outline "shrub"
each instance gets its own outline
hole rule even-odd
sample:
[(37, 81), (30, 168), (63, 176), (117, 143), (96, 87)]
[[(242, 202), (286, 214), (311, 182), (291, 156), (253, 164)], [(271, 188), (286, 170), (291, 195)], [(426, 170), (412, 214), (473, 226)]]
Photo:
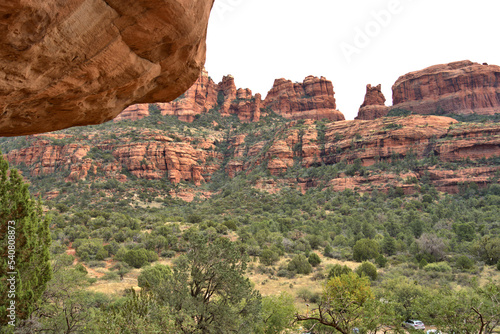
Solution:
[(288, 264), (288, 271), (294, 272), (298, 274), (304, 274), (306, 275), (312, 272), (312, 267), (308, 260), (304, 255), (300, 254), (301, 255), (295, 255), (292, 259)]
[(319, 265), (321, 263), (321, 259), (319, 257), (316, 253), (311, 253), (308, 259), (308, 261), (311, 265), (311, 266), (315, 267)]
[(369, 239), (361, 239), (356, 242), (353, 248), (353, 257), (355, 261), (360, 262), (375, 258), (379, 255), (378, 248), (378, 244), (376, 241)]
[(426, 271), (430, 271), (443, 272), (451, 272), (452, 270), (448, 263), (444, 262), (435, 262), (437, 263), (433, 263), (427, 264), (423, 269)]
[(152, 287), (159, 286), (161, 282), (169, 278), (172, 274), (170, 267), (166, 265), (157, 264), (157, 265), (145, 268), (141, 273), (138, 278), (138, 286), (144, 289), (151, 289)]
[(375, 263), (381, 268), (385, 268), (386, 265), (388, 261), (381, 253), (375, 260)]
[(267, 266), (273, 265), (275, 262), (279, 261), (279, 255), (275, 252), (270, 249), (266, 249), (262, 251), (260, 257), (260, 262)]
[(332, 247), (329, 244), (325, 246), (323, 254), (326, 257), (333, 258), (334, 251)]
[(346, 265), (334, 264), (329, 271), (328, 276), (328, 280), (334, 277), (336, 277), (340, 276), (344, 274), (348, 274), (352, 272), (352, 270), (348, 267)]
[(473, 268), (474, 266), (474, 262), (472, 259), (465, 255), (462, 255), (456, 259), (456, 267), (462, 270), (469, 270)]
[(140, 268), (147, 264), (149, 262), (153, 262), (157, 260), (158, 258), (157, 254), (153, 251), (151, 251), (143, 249), (134, 249), (126, 252), (124, 256), (124, 261), (129, 265), (135, 268)]
[(307, 288), (303, 287), (304, 288), (300, 288), (297, 292), (297, 297), (304, 300), (304, 302), (315, 303), (319, 302), (321, 297), (321, 295), (319, 293), (315, 292), (313, 292)]
[(105, 280), (110, 280), (117, 281), (120, 277), (118, 273), (113, 271), (112, 272), (108, 272), (100, 279)]
[(378, 276), (377, 270), (375, 266), (375, 265), (370, 262), (366, 261), (364, 261), (356, 270), (356, 272), (360, 277), (365, 276), (369, 277), (372, 280), (376, 280)]

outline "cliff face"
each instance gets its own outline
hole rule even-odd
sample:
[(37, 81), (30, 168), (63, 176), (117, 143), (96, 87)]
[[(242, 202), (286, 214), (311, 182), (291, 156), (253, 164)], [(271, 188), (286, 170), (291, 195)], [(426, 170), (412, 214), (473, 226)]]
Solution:
[(0, 64), (3, 74), (0, 78), (0, 136), (14, 136), (51, 131), (77, 125), (98, 124), (114, 118), (128, 105), (139, 102), (171, 101), (191, 86), (198, 76), (204, 64), (206, 47), (205, 43), (208, 20), (213, 0), (79, 0), (57, 1), (12, 0), (0, 6)]
[[(298, 158), (303, 167), (318, 166), (322, 164), (328, 165), (344, 161), (351, 164), (358, 158), (363, 166), (369, 166), (380, 161), (391, 162), (395, 157), (401, 159), (410, 154), (417, 159), (434, 156), (443, 161), (455, 162), (464, 159), (478, 160), (482, 158), (489, 158), (500, 155), (500, 125), (494, 123), (480, 124), (460, 124), (455, 120), (447, 117), (433, 116), (412, 116), (408, 117), (390, 117), (366, 121), (345, 121), (329, 123), (324, 130), (311, 121), (300, 124), (293, 121), (274, 141), (265, 155), (260, 154), (265, 144), (261, 142), (246, 149), (241, 141), (235, 141), (236, 152), (245, 150), (250, 158), (245, 164), (238, 158), (231, 160), (225, 171), (231, 175), (250, 169), (266, 160), (269, 172), (277, 176), (287, 171)], [(432, 184), (442, 191), (456, 192), (460, 183), (467, 182), (474, 182), (484, 185), (490, 182), (500, 167), (483, 167), (458, 170), (435, 170), (431, 167), (404, 176), (384, 173), (367, 176), (351, 176), (341, 175), (331, 180), (328, 185), (339, 191), (357, 187), (364, 191), (378, 187), (385, 189), (390, 185), (404, 188), (409, 192), (414, 189), (414, 185), (405, 183), (406, 178), (416, 177), (418, 179), (429, 177)], [(301, 184), (304, 189), (315, 186), (314, 180), (291, 180)]]
[[(162, 115), (172, 115), (185, 122), (192, 122), (197, 115), (205, 113), (219, 106), (219, 112), (224, 116), (236, 115), (242, 122), (254, 122), (260, 120), (261, 109), (268, 108), (285, 118), (294, 119), (326, 119), (332, 121), (345, 120), (344, 115), (336, 109), (333, 87), (332, 83), (323, 77), (319, 78), (311, 76), (305, 78), (303, 83), (296, 83), (283, 79), (277, 79), (263, 102), (260, 94), (253, 95), (251, 89), (237, 89), (233, 75), (224, 76), (220, 83), (215, 84), (204, 70), (194, 85), (190, 88), (178, 99), (169, 103), (155, 103)], [(148, 106), (131, 106), (123, 111), (114, 121), (119, 121), (125, 119), (139, 119), (147, 115), (141, 112), (137, 113), (137, 110), (147, 110)]]
[(389, 108), (385, 104), (386, 99), (381, 90), (381, 86), (380, 84), (374, 87), (368, 84), (366, 88), (366, 92), (364, 101), (359, 110), (358, 115), (355, 119), (364, 120), (373, 120), (387, 115)]
[(481, 64), (466, 61), (433, 66), (419, 71), (409, 73), (399, 78), (393, 86), (393, 107), (407, 109), (419, 114), (443, 113), (466, 114), (472, 113), (490, 115), (500, 112), (500, 66)]
[(344, 115), (336, 109), (333, 87), (332, 83), (323, 77), (319, 78), (313, 76), (309, 76), (304, 79), (303, 83), (293, 83), (292, 81), (284, 79), (276, 79), (272, 88), (268, 93), (264, 102), (264, 105), (283, 117), (291, 119), (327, 119), (332, 121), (345, 120)]
[(142, 130), (134, 133), (134, 140), (126, 135), (118, 133), (120, 139), (110, 139), (102, 141), (99, 145), (80, 144), (76, 143), (64, 144), (54, 143), (52, 139), (79, 142), (81, 141), (69, 135), (63, 137), (51, 134), (31, 136), (32, 144), (26, 148), (9, 152), (6, 157), (14, 165), (25, 164), (29, 167), (31, 176), (37, 176), (61, 172), (65, 173), (67, 182), (75, 181), (88, 178), (90, 173), (93, 177), (115, 178), (122, 182), (127, 181), (127, 172), (142, 179), (155, 180), (166, 178), (173, 184), (183, 181), (192, 181), (197, 185), (210, 180), (210, 175), (220, 167), (210, 162), (221, 157), (214, 150), (214, 142), (219, 138), (215, 137), (209, 137), (203, 140), (186, 137), (171, 137), (160, 131)]
[[(210, 181), (213, 173), (223, 167), (226, 174), (232, 177), (241, 172), (248, 172), (260, 166), (266, 166), (271, 175), (280, 176), (297, 163), (306, 168), (343, 162), (368, 166), (378, 162), (390, 162), (410, 155), (417, 159), (433, 156), (444, 162), (455, 162), (465, 159), (479, 160), (500, 155), (500, 125), (496, 123), (460, 123), (448, 117), (415, 115), (407, 117), (387, 117), (366, 121), (343, 121), (324, 123), (311, 120), (300, 120), (283, 123), (263, 138), (257, 129), (255, 133), (240, 133), (227, 137), (226, 129), (217, 130), (205, 129), (196, 135), (161, 130), (124, 127), (114, 127), (101, 133), (92, 132), (80, 134), (52, 134), (31, 136), (29, 146), (12, 150), (5, 155), (14, 166), (26, 164), (32, 177), (61, 172), (67, 182), (90, 178), (105, 179), (114, 178), (122, 182), (128, 179), (127, 175), (150, 180), (163, 180), (175, 184), (185, 180), (197, 185)], [(500, 172), (500, 166), (469, 167), (460, 169), (441, 169), (425, 166), (403, 175), (377, 171), (362, 175), (358, 173), (321, 176), (329, 178), (328, 185), (336, 190), (360, 188), (363, 192), (375, 189), (384, 190), (391, 186), (403, 188), (408, 193), (414, 190), (415, 184), (407, 179), (426, 179), (441, 191), (456, 192), (462, 182), (475, 182), (483, 186), (494, 181), (496, 173)], [(304, 191), (319, 184), (315, 178), (280, 179), (262, 185), (263, 189), (279, 188), (281, 181), (297, 187)]]

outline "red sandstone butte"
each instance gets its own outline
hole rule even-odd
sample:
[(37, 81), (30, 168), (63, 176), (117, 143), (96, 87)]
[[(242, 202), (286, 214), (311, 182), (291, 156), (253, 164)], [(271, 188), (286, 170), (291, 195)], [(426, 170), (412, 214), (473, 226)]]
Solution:
[(409, 73), (400, 77), (392, 87), (394, 108), (406, 109), (418, 114), (473, 114), (491, 115), (500, 112), (500, 67), (495, 65), (479, 64), (466, 60), (447, 64), (432, 66), (422, 70)]

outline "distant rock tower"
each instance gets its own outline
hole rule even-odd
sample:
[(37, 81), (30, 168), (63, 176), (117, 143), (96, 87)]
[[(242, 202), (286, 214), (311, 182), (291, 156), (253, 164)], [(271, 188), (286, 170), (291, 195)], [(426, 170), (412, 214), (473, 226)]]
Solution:
[(359, 110), (358, 115), (355, 119), (362, 120), (373, 120), (387, 115), (389, 108), (385, 104), (386, 100), (381, 90), (381, 86), (380, 84), (374, 87), (369, 84), (366, 87), (366, 93), (364, 101)]

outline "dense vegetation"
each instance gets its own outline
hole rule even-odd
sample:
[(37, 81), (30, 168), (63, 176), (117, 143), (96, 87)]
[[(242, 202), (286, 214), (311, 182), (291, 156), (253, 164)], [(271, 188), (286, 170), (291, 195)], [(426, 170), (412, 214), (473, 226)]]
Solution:
[[(372, 333), (383, 325), (399, 330), (402, 320), (418, 318), (447, 332), (491, 333), (500, 320), (500, 285), (500, 186), (497, 182), (487, 187), (464, 183), (457, 194), (440, 193), (425, 178), (404, 181), (415, 185), (416, 193), (406, 196), (401, 188), (391, 188), (386, 192), (375, 189), (369, 193), (351, 190), (336, 193), (326, 185), (332, 177), (341, 174), (365, 176), (389, 171), (397, 174), (427, 166), (452, 169), (468, 166), (498, 166), (498, 158), (443, 163), (433, 155), (420, 159), (410, 154), (364, 168), (359, 161), (303, 168), (298, 162), (281, 176), (271, 176), (264, 165), (256, 165), (249, 174), (241, 173), (230, 180), (222, 168), (200, 189), (214, 192), (209, 200), (195, 199), (191, 204), (172, 198), (168, 193), (174, 189), (195, 187), (187, 183), (173, 185), (164, 180), (154, 181), (139, 179), (130, 174), (126, 183), (96, 175), (74, 183), (64, 182), (67, 170), (31, 178), (30, 191), (43, 194), (55, 188), (60, 190), (59, 196), (45, 203), (51, 222), (52, 278), (31, 318), (18, 328), (31, 333), (158, 333), (276, 333), (285, 328), (314, 327), (314, 331), (351, 333), (354, 328)], [(85, 141), (90, 132), (97, 130), (110, 137), (124, 131), (133, 137), (135, 128), (156, 128), (182, 134), (208, 135), (214, 120), (225, 138), (244, 131), (250, 133), (245, 141), (270, 140), (287, 123), (273, 114), (259, 123), (243, 124), (232, 118), (222, 118), (215, 110), (188, 124), (155, 114), (138, 122), (109, 123), (87, 129), (65, 130)], [(246, 277), (257, 274), (286, 283), (306, 277), (311, 287), (263, 297)], [(142, 270), (137, 280), (142, 291), (129, 290), (115, 296), (92, 292), (91, 287), (104, 280), (119, 282), (138, 270)], [(292, 184), (280, 183), (276, 194), (258, 190), (258, 183), (264, 179), (274, 181), (303, 177), (315, 179), (317, 186), (302, 193)], [(7, 150), (29, 145), (29, 138), (0, 139), (0, 147)], [(105, 161), (115, 159), (108, 152), (93, 147), (88, 157)], [(231, 153), (227, 140), (220, 140), (217, 148), (227, 160)], [(105, 267), (106, 275), (98, 279), (90, 277), (88, 270)], [(343, 265), (323, 265), (332, 260), (342, 263), (358, 263), (356, 270)], [(77, 266), (67, 248), (75, 251)], [(28, 166), (17, 166), (28, 176)], [(310, 303), (311, 309), (304, 310), (304, 303)], [(314, 287), (324, 288), (320, 294)]]

